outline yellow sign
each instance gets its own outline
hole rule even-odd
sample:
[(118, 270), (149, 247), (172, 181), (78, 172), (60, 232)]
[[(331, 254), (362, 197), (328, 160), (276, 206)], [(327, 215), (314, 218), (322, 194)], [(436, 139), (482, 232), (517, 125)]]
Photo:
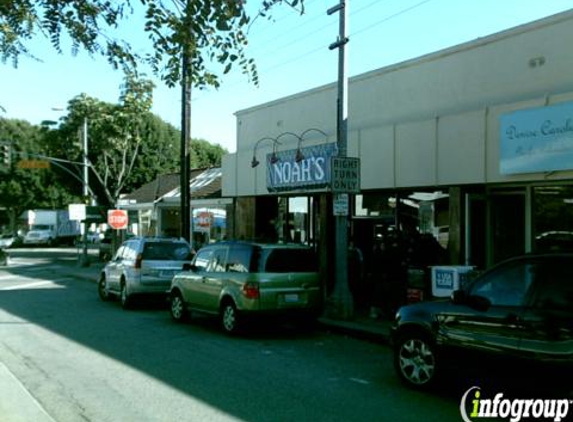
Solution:
[(50, 168), (50, 162), (45, 160), (21, 160), (17, 163), (17, 167), (21, 169), (46, 169)]

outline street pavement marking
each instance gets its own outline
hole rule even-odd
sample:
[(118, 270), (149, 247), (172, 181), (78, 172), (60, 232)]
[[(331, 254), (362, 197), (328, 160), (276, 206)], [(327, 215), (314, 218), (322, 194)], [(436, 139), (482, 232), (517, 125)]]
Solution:
[(20, 381), (4, 364), (0, 362), (0, 414), (3, 420), (7, 420), (13, 422), (27, 422), (31, 421), (38, 422), (56, 422), (26, 388)]
[(357, 378), (348, 378), (352, 381), (361, 384), (368, 385), (371, 383), (368, 381), (363, 379)]
[(62, 287), (56, 284), (64, 282), (71, 280), (68, 278), (63, 279), (53, 280), (46, 280), (33, 282), (24, 284), (20, 284), (6, 287), (0, 288), (1, 291), (28, 289), (37, 287), (45, 285), (52, 285), (55, 287)]

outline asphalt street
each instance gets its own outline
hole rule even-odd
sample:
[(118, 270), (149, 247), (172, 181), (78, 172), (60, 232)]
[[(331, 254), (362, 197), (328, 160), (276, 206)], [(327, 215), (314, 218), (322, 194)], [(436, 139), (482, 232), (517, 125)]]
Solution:
[(440, 421), (459, 421), (459, 390), (448, 389), (427, 393), (413, 391), (402, 386), (393, 371), (391, 351), (387, 345), (324, 330), (303, 330), (295, 326), (262, 325), (241, 337), (228, 337), (220, 331), (215, 320), (199, 317), (186, 324), (173, 323), (164, 304), (146, 303), (126, 312), (115, 302), (102, 302), (98, 298), (93, 277), (100, 264), (93, 263), (83, 277), (76, 264), (74, 252), (26, 250), (13, 254), (9, 267), (0, 268), (0, 413), (2, 422), (39, 421), (73, 422), (78, 421)]

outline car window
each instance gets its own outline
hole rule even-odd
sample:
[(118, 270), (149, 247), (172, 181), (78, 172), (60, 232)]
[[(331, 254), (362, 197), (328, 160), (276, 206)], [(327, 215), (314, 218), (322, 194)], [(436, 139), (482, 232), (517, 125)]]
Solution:
[(118, 250), (115, 255), (114, 259), (117, 260), (117, 259), (121, 259), (123, 255), (125, 249), (125, 245), (122, 245)]
[(266, 251), (266, 259), (263, 260), (264, 264), (264, 272), (280, 273), (293, 272), (316, 272), (318, 269), (318, 261), (316, 255), (313, 250), (309, 249), (279, 248), (274, 248)]
[(544, 265), (540, 268), (537, 280), (537, 286), (536, 293), (534, 297), (534, 307), (554, 311), (562, 311), (573, 312), (573, 269), (570, 265), (564, 264), (553, 263)]
[(227, 271), (232, 272), (249, 272), (252, 267), (251, 262), (253, 255), (252, 251), (253, 251), (252, 247), (246, 246), (232, 246), (229, 251), (228, 255), (227, 264)]
[(213, 252), (211, 248), (206, 250), (200, 250), (196, 255), (193, 263), (197, 269), (197, 271), (205, 271), (209, 263), (212, 252)]
[(216, 248), (213, 252), (209, 263), (207, 269), (208, 272), (225, 272), (226, 268), (226, 262), (227, 248)]
[(144, 246), (142, 257), (148, 260), (175, 260), (179, 261), (187, 259), (190, 252), (190, 248), (187, 244), (178, 242), (160, 242), (154, 241), (152, 242), (146, 242)]
[(122, 255), (122, 259), (131, 260), (135, 260), (137, 257), (137, 243), (132, 241), (126, 243), (125, 248)]
[(470, 289), (470, 294), (485, 297), (490, 301), (492, 305), (503, 306), (520, 306), (524, 304), (528, 290), (532, 283), (535, 275), (536, 264), (528, 262), (520, 262), (500, 268), (475, 282)]

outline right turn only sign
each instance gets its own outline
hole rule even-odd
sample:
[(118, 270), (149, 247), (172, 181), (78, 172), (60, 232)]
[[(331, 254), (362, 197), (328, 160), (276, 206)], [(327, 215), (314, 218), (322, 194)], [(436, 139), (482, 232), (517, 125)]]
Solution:
[(332, 172), (331, 191), (334, 193), (360, 193), (360, 159), (355, 157), (332, 157), (332, 167), (331, 165)]

